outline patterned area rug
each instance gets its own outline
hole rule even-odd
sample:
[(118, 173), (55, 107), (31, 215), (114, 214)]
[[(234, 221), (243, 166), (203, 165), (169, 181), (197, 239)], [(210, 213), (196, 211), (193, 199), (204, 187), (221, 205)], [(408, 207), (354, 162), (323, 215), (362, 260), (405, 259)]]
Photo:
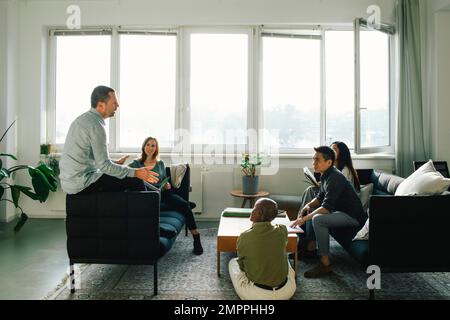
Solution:
[[(67, 276), (62, 280), (61, 284), (43, 299), (70, 300), (109, 300), (122, 299), (187, 300), (234, 300), (239, 299), (235, 293), (228, 272), (228, 263), (235, 255), (222, 252), (221, 265), (221, 278), (217, 277), (216, 267), (217, 263), (216, 239), (217, 229), (203, 229), (201, 233), (202, 241), (205, 251), (203, 255), (199, 256), (192, 255), (192, 236), (186, 237), (180, 234), (171, 251), (159, 260), (158, 267), (158, 277), (159, 291), (157, 296), (153, 297), (153, 266), (89, 265), (78, 265), (77, 289), (75, 294), (71, 294), (67, 286)], [(332, 275), (319, 279), (307, 279), (303, 277), (303, 272), (314, 265), (314, 261), (299, 261), (299, 272), (297, 276), (297, 291), (293, 298), (301, 300), (346, 299), (368, 299), (368, 293), (366, 282), (368, 276), (340, 245), (333, 241), (331, 242), (332, 262), (334, 270)], [(416, 300), (433, 299), (443, 299), (450, 300), (450, 273), (410, 273), (406, 274), (381, 274), (381, 290), (376, 291), (376, 298), (397, 300), (410, 299)]]

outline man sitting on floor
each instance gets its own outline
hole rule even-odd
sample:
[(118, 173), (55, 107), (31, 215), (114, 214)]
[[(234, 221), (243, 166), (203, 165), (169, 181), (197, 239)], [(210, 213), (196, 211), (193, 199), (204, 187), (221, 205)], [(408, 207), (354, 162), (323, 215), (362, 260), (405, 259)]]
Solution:
[(295, 272), (289, 264), (286, 253), (286, 247), (288, 239), (288, 234), (286, 226), (282, 225), (272, 225), (271, 222), (277, 215), (278, 211), (278, 207), (276, 202), (270, 199), (263, 198), (256, 202), (251, 214), (250, 219), (253, 223), (252, 227), (240, 235), (237, 241), (237, 252), (238, 258), (232, 259), (229, 264), (229, 271), (232, 282), (236, 292), (242, 300), (286, 300), (291, 298), (296, 291)]

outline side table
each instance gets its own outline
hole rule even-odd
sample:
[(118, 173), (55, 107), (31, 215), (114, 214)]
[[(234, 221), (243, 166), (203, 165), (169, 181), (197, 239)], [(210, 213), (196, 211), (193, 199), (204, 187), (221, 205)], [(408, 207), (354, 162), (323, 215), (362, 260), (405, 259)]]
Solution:
[(248, 200), (250, 204), (250, 208), (253, 208), (254, 204), (256, 199), (261, 197), (265, 197), (269, 196), (270, 193), (266, 191), (260, 191), (256, 194), (255, 195), (251, 195), (243, 194), (243, 191), (241, 190), (234, 190), (230, 192), (231, 195), (235, 197), (242, 198), (244, 199), (242, 204), (240, 208), (244, 208), (246, 204), (246, 203)]

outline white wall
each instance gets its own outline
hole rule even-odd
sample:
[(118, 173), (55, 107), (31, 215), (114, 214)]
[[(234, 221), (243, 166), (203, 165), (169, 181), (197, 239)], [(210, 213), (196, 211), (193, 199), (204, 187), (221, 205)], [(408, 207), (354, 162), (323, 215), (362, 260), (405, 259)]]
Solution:
[[(9, 0), (0, 2), (0, 134), (2, 135), (9, 125), (13, 122), (17, 115), (18, 105), (17, 97), (18, 87), (18, 62), (17, 58), (18, 48), (18, 20), (19, 14), (17, 1)], [(0, 146), (0, 152), (5, 152), (11, 154), (17, 154), (17, 124), (10, 129), (10, 130)], [(3, 201), (0, 204), (0, 221), (9, 221), (15, 217), (15, 208), (10, 204)], [(15, 161), (9, 158), (2, 157), (3, 166), (10, 167), (14, 165)], [(10, 199), (9, 190), (7, 192)]]
[(447, 120), (450, 119), (450, 108), (448, 84), (450, 80), (450, 61), (448, 57), (450, 56), (450, 35), (448, 32), (450, 25), (450, 0), (422, 0), (426, 5), (426, 16), (424, 25), (426, 37), (423, 42), (424, 49), (423, 52), (426, 56), (426, 71), (423, 75), (426, 86), (424, 93), (424, 108), (426, 113), (425, 120), (430, 133), (429, 148), (432, 158), (436, 160), (444, 160), (450, 162), (450, 143), (448, 138), (450, 135), (450, 126)]
[(436, 81), (436, 108), (437, 112), (436, 117), (437, 123), (436, 121), (437, 133), (435, 143), (435, 158), (450, 161), (450, 126), (449, 122), (450, 118), (450, 61), (450, 36), (449, 32), (450, 28), (450, 11), (440, 11), (435, 14), (435, 35)]
[(429, 3), (430, 1), (432, 11), (435, 12), (442, 10), (450, 9), (450, 0), (430, 0), (432, 1), (427, 0)]
[[(1, 136), (6, 128), (6, 122), (5, 120), (7, 115), (6, 112), (6, 68), (7, 64), (6, 57), (7, 38), (6, 25), (7, 17), (6, 19), (7, 6), (7, 2), (0, 2), (0, 134)], [(0, 221), (6, 221), (6, 216), (5, 207), (6, 203), (4, 202), (0, 202)], [(0, 145), (0, 152), (6, 149), (6, 143), (2, 142)], [(0, 159), (3, 161), (5, 159)]]
[[(251, 24), (312, 24), (324, 23), (331, 24), (351, 24), (355, 17), (366, 17), (367, 6), (375, 4), (380, 5), (383, 21), (391, 22), (395, 0), (228, 0), (195, 0), (191, 1), (179, 0), (159, 0), (73, 1), (37, 1), (21, 1), (19, 5), (19, 49), (18, 53), (19, 73), (19, 83), (18, 87), (19, 105), (18, 113), (19, 119), (18, 153), (23, 162), (33, 164), (39, 161), (39, 144), (45, 140), (41, 133), (45, 131), (42, 126), (46, 99), (46, 52), (47, 30), (48, 26), (64, 26), (67, 18), (66, 9), (69, 4), (78, 4), (81, 9), (81, 22), (83, 26), (101, 25), (152, 26), (165, 25), (228, 25)], [(228, 173), (224, 181), (210, 179), (203, 195), (205, 216), (216, 216), (219, 210), (233, 200), (226, 192), (237, 186)], [(32, 216), (46, 216), (61, 215), (61, 212), (52, 212), (49, 208), (62, 208), (64, 201), (62, 194), (52, 196), (48, 204), (41, 205), (26, 199), (22, 202), (27, 212)], [(263, 186), (274, 190), (298, 192), (297, 179), (287, 174), (289, 180), (282, 183), (273, 180), (264, 182)], [(368, 162), (362, 160), (360, 164), (364, 167), (393, 167), (393, 160)], [(299, 168), (309, 164), (311, 160), (282, 161), (281, 166)]]

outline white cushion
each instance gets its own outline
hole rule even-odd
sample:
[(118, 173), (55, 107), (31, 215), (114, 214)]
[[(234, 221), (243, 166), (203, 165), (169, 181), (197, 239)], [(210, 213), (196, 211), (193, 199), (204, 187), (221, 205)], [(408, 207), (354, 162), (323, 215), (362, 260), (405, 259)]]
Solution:
[(450, 184), (450, 179), (445, 178), (434, 168), (432, 160), (423, 165), (400, 184), (395, 192), (395, 196), (423, 195), (438, 195), (442, 193), (449, 188)]
[(366, 221), (365, 225), (362, 228), (356, 235), (353, 240), (353, 241), (362, 240), (369, 240), (369, 217)]
[(369, 183), (369, 184), (361, 186), (359, 194), (358, 194), (363, 207), (364, 211), (367, 212), (369, 201), (369, 199), (373, 192), (373, 183)]

